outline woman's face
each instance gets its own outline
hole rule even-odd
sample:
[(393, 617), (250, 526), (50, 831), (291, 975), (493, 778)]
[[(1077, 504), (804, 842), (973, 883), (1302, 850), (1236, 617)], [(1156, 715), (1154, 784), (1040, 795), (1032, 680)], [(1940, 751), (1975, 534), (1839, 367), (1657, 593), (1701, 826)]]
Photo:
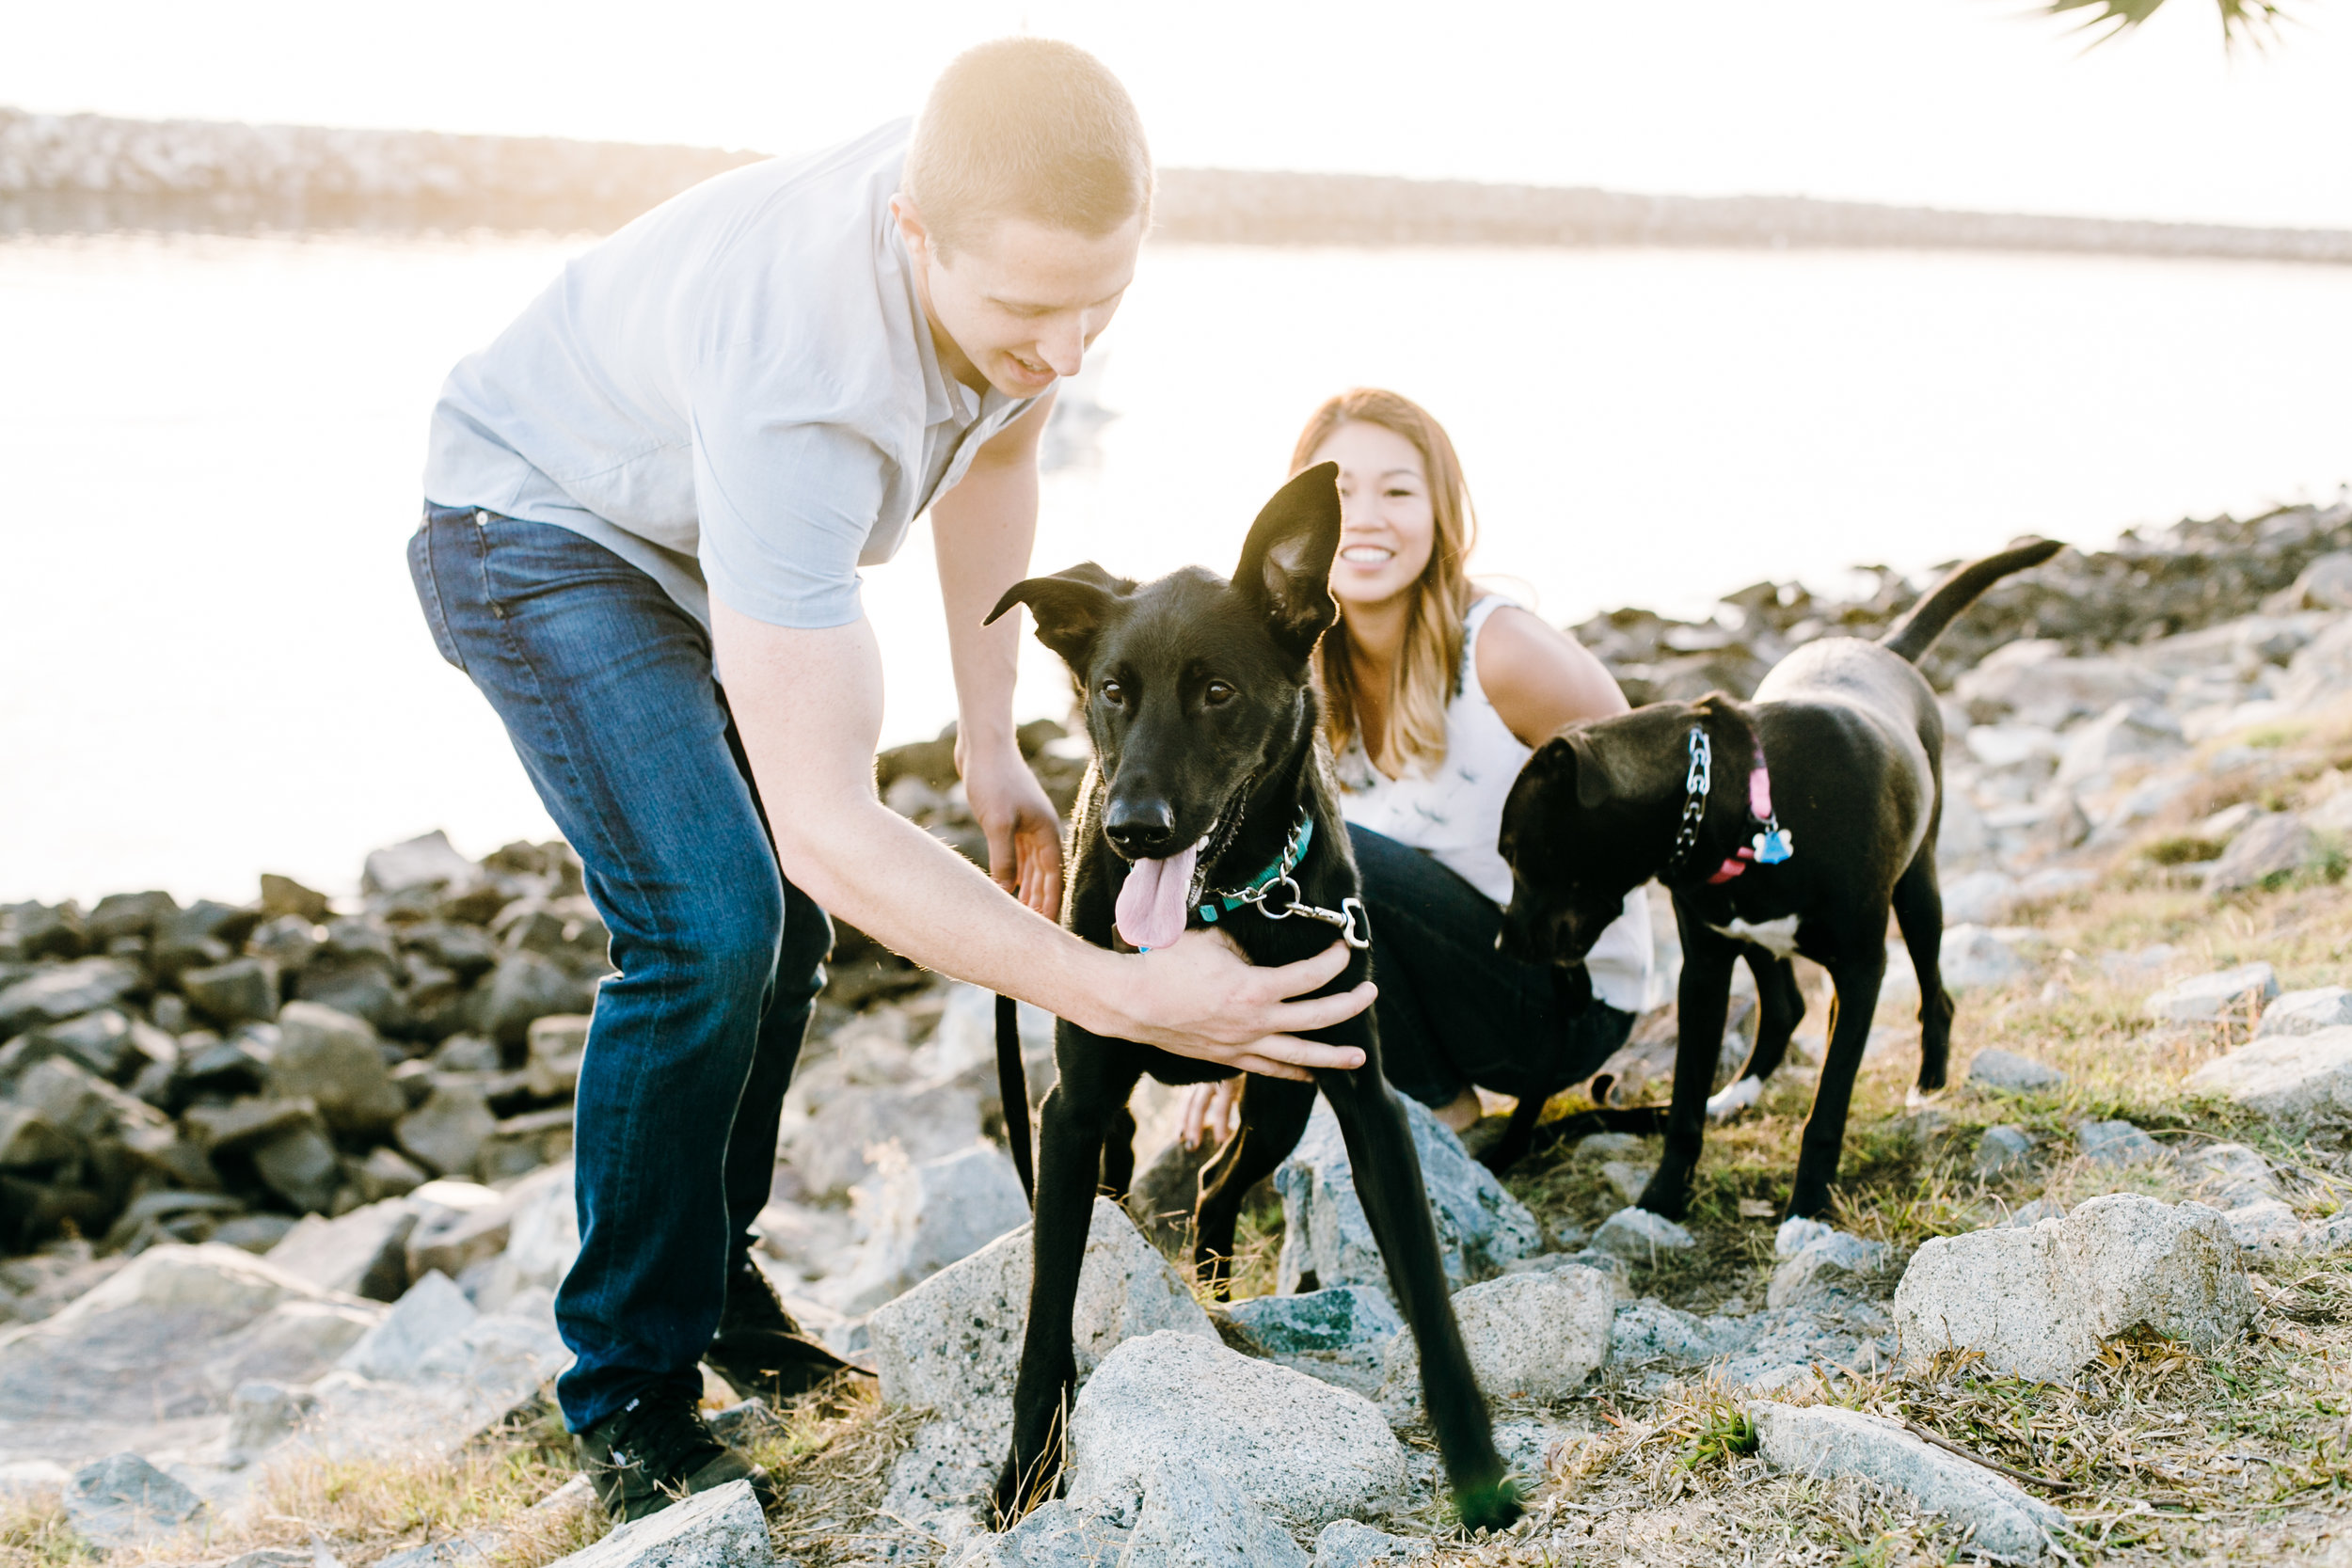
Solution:
[(1435, 533), (1433, 503), (1422, 456), (1412, 442), (1382, 425), (1353, 421), (1341, 424), (1313, 454), (1312, 463), (1337, 462), (1343, 524), (1340, 549), (1331, 572), (1330, 590), (1343, 606), (1368, 608), (1391, 600), (1414, 586), (1430, 560)]

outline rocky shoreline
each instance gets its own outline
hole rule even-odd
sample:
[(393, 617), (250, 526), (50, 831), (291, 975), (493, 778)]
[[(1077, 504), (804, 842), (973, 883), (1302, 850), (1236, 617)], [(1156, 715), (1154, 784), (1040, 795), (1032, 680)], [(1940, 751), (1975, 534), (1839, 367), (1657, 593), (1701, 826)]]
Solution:
[[(1965, 1347), (1984, 1375), (2070, 1386), (2148, 1337), (2225, 1357), (2287, 1297), (2263, 1273), (2318, 1266), (2352, 1245), (2352, 1164), (2327, 1131), (2352, 1098), (2352, 975), (2285, 956), (2200, 967), (2183, 923), (2119, 913), (2103, 930), (2174, 935), (2059, 951), (2042, 927), (2087, 900), (2169, 899), (2257, 931), (2263, 911), (2338, 895), (2352, 832), (2352, 503), (2195, 522), (2054, 562), (1989, 594), (1930, 660), (1950, 722), (1943, 859), (1947, 985), (1963, 995), (1962, 1082), (1947, 1101), (1856, 1133), (1975, 1192), (1920, 1237), (1853, 1217), (1782, 1225), (1760, 1259), (1696, 1217), (1684, 1227), (1629, 1208), (1654, 1157), (1640, 1138), (1598, 1136), (1500, 1184), (1431, 1117), (1411, 1117), (1465, 1332), (1509, 1456), (1534, 1481), (1606, 1475), (1589, 1389), (1633, 1410), (1712, 1390), (1722, 1465), (1843, 1478), (2012, 1560), (2087, 1547), (2066, 1512), (1850, 1392), (1919, 1377), (1920, 1357)], [(549, 1294), (578, 1244), (569, 1181), (570, 1100), (605, 939), (564, 846), (513, 845), (475, 862), (435, 834), (369, 855), (358, 897), (341, 904), (278, 877), (239, 904), (118, 894), (93, 905), (0, 907), (0, 1499), (48, 1511), (91, 1550), (146, 1550), (175, 1530), (227, 1529), (287, 1465), (457, 1454), (546, 1420), (546, 1382), (564, 1362)], [(1446, 1532), (1409, 1349), (1326, 1111), (1254, 1211), (1237, 1302), (1202, 1305), (1174, 1266), (1196, 1160), (1173, 1142), (1173, 1095), (1138, 1096), (1140, 1180), (1130, 1212), (1099, 1202), (1082, 1291), (1070, 1494), (993, 1536), (972, 1503), (998, 1461), (1027, 1281), (1025, 1208), (1003, 1146), (987, 996), (914, 969), (845, 927), (783, 1125), (761, 1261), (814, 1332), (875, 1370), (895, 1434), (861, 1487), (795, 1505), (807, 1563), (1362, 1562), (1481, 1546)], [(1793, 585), (1756, 584), (1698, 625), (1624, 610), (1577, 628), (1639, 700), (1752, 687), (1771, 662), (1812, 636), (1882, 629), (1920, 589), (1885, 571), (1869, 598), (1832, 603)], [(770, 1560), (718, 1494), (653, 1535), (635, 1526), (592, 1548), (603, 1562)], [(884, 800), (977, 860), (946, 736), (878, 758)], [(2020, 1009), (2064, 1012), (2080, 994), (2149, 1061), (2087, 1098)], [(1672, 1053), (1668, 1006), (1606, 1068), (1614, 1100), (1652, 1099)], [(1084, 771), (1084, 743), (1039, 722), (1022, 744), (1065, 811)], [(524, 1521), (408, 1549), (400, 1568), (442, 1568), (516, 1547)], [(1758, 1116), (1801, 1116), (1819, 1011)], [(1897, 949), (1871, 1059), (1906, 1039), (1908, 965)], [(1050, 1020), (1023, 1009), (1032, 1094), (1051, 1086)], [(1581, 1516), (1549, 1505), (1514, 1540), (1558, 1543)], [(787, 1414), (734, 1404), (730, 1431), (771, 1433)], [(1742, 1059), (1753, 1009), (1736, 1006), (1724, 1069)]]

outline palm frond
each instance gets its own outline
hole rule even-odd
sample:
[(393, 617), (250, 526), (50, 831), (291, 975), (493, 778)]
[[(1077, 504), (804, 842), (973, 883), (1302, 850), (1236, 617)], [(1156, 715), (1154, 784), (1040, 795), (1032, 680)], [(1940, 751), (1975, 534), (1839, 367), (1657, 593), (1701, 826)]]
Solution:
[[(2093, 41), (2106, 42), (2145, 23), (2165, 0), (2044, 0), (2049, 15), (2096, 8), (2097, 13), (2083, 20), (2084, 29), (2106, 29)], [(2226, 46), (2246, 40), (2261, 45), (2275, 38), (2287, 10), (2283, 0), (2216, 0)]]

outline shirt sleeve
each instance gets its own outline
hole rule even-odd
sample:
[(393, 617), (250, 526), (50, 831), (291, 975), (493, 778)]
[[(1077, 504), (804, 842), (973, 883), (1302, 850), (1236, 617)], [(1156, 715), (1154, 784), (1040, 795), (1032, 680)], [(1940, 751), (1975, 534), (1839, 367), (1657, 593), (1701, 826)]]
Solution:
[(887, 481), (884, 455), (867, 436), (839, 424), (735, 421), (697, 416), (693, 424), (693, 465), (701, 566), (712, 594), (737, 612), (771, 625), (810, 630), (850, 624), (861, 614), (857, 562), (884, 502)]

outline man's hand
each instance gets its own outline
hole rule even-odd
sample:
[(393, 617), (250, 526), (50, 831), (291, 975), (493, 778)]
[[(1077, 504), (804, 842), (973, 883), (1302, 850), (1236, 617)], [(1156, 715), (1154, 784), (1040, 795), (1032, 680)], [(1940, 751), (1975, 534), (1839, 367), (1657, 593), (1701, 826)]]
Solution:
[(1063, 850), (1059, 819), (1045, 793), (1015, 747), (987, 747), (981, 756), (966, 756), (959, 740), (958, 762), (971, 812), (987, 837), (991, 878), (1027, 907), (1051, 919), (1058, 918), (1062, 895)]
[(1365, 1061), (1362, 1050), (1297, 1038), (1293, 1032), (1327, 1028), (1359, 1013), (1377, 995), (1370, 980), (1346, 991), (1292, 1001), (1330, 982), (1347, 967), (1349, 950), (1336, 939), (1322, 954), (1286, 965), (1261, 968), (1248, 963), (1221, 930), (1189, 930), (1170, 948), (1118, 958), (1125, 982), (1107, 999), (1119, 1013), (1108, 1027), (1088, 1022), (1095, 1032), (1153, 1045), (1173, 1053), (1273, 1077), (1310, 1082), (1313, 1069), (1353, 1070)]

